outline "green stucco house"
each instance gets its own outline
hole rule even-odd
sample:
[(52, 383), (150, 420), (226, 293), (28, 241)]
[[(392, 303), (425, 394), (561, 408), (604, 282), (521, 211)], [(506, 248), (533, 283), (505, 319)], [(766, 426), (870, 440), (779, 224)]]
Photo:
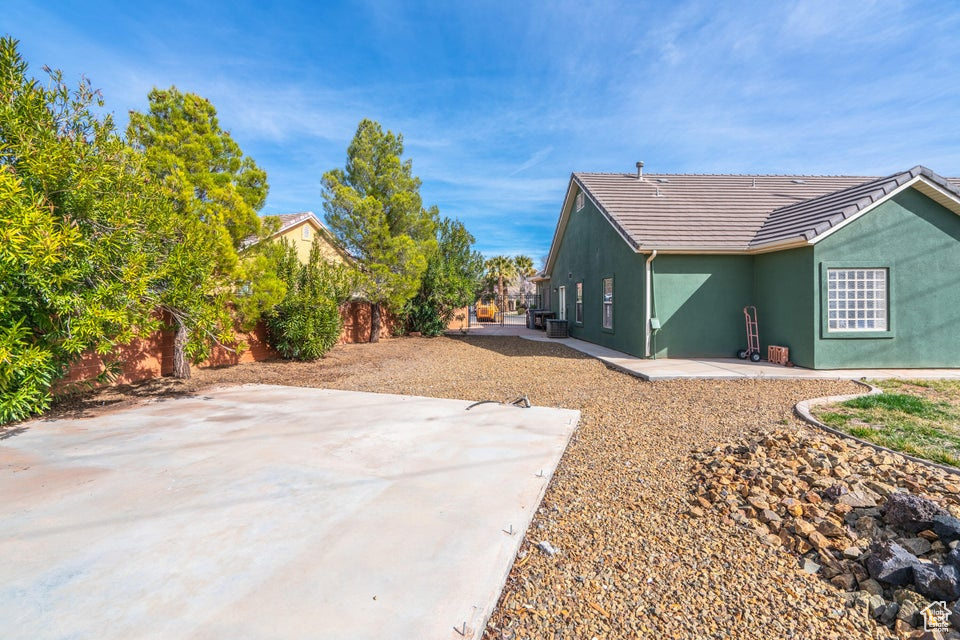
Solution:
[(743, 308), (749, 304), (757, 307), (761, 353), (766, 356), (768, 345), (787, 346), (793, 363), (808, 368), (960, 367), (960, 179), (946, 179), (921, 166), (888, 177), (736, 175), (644, 175), (639, 162), (637, 174), (575, 173), (571, 177), (544, 271), (537, 280), (542, 305), (568, 321), (570, 336), (643, 357), (732, 357), (746, 345)]

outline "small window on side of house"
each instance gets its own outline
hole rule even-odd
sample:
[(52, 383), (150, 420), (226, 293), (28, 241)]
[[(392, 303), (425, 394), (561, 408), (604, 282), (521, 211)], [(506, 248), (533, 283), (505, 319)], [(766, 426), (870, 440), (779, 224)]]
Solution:
[(583, 295), (582, 282), (578, 282), (576, 285), (575, 317), (575, 322), (582, 324), (583, 322)]
[(887, 269), (831, 269), (827, 269), (827, 326), (829, 332), (888, 331), (887, 277)]
[(585, 202), (585, 197), (583, 192), (580, 192), (576, 197), (576, 211), (580, 211), (584, 208)]
[(602, 278), (602, 328), (612, 330), (613, 328), (613, 278)]
[(302, 236), (302, 240), (309, 241), (311, 237), (311, 230), (309, 225), (303, 225), (301, 234)]

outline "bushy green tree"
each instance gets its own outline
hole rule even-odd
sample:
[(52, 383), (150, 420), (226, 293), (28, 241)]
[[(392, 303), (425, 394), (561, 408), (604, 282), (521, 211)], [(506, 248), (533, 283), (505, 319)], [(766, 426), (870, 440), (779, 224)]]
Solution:
[(17, 40), (0, 37), (0, 423), (20, 419), (49, 407), (52, 386), (84, 352), (93, 349), (102, 355), (141, 332), (156, 328), (151, 297), (162, 258), (143, 241), (170, 209), (152, 188), (138, 158), (117, 133), (110, 117), (97, 115), (104, 103), (85, 79), (72, 91), (59, 72), (46, 69), (50, 79), (42, 84), (28, 76), (28, 66), (17, 50)]
[(412, 161), (403, 159), (403, 138), (389, 131), (385, 133), (378, 123), (365, 119), (360, 123), (348, 150), (345, 168), (328, 171), (323, 177), (326, 219), (331, 230), (344, 247), (359, 260), (365, 274), (364, 293), (371, 304), (371, 343), (379, 340), (382, 305), (399, 312), (417, 292), (429, 258), (435, 248), (434, 227), (438, 214), (436, 208), (424, 209), (419, 191), (421, 183), (412, 173)]
[(445, 331), (456, 309), (472, 304), (479, 291), (484, 270), (484, 262), (481, 254), (472, 250), (474, 238), (460, 221), (444, 218), (437, 228), (437, 250), (431, 255), (417, 295), (408, 303), (405, 315), (410, 330), (417, 331), (429, 336), (439, 335)]
[(279, 248), (276, 272), (286, 285), (285, 298), (265, 315), (269, 343), (285, 358), (300, 360), (315, 360), (326, 354), (338, 341), (342, 330), (342, 320), (339, 309), (340, 305), (352, 296), (357, 284), (357, 274), (349, 267), (325, 261), (318, 241), (315, 237), (307, 264), (300, 265), (294, 246), (285, 240), (273, 244)]
[(268, 190), (266, 175), (219, 124), (215, 108), (206, 98), (172, 88), (165, 90), (155, 89), (150, 92), (147, 113), (131, 112), (126, 137), (144, 156), (147, 167), (173, 204), (178, 224), (183, 230), (180, 240), (184, 247), (172, 257), (174, 262), (180, 261), (185, 270), (178, 282), (173, 272), (165, 282), (170, 288), (158, 290), (161, 306), (172, 318), (175, 326), (174, 355), (174, 376), (190, 378), (189, 360), (199, 361), (206, 357), (211, 342), (233, 342), (233, 321), (228, 308), (236, 305), (248, 326), (283, 297), (284, 284), (269, 271), (270, 260), (259, 254), (267, 249), (261, 241), (267, 234), (256, 212), (264, 205)]

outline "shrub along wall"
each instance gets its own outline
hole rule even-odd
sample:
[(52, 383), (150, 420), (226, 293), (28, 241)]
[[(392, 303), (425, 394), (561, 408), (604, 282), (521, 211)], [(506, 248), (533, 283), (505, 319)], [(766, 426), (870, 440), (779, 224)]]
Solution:
[[(173, 354), (173, 331), (159, 331), (146, 338), (136, 340), (115, 350), (107, 359), (120, 361), (121, 365), (120, 375), (114, 384), (127, 384), (171, 374), (172, 370)], [(202, 368), (213, 368), (278, 358), (278, 353), (267, 344), (265, 327), (261, 321), (251, 332), (238, 332), (238, 337), (247, 344), (247, 349), (238, 354), (220, 346), (214, 348), (209, 359), (198, 366)], [(339, 344), (368, 342), (370, 329), (370, 307), (367, 303), (351, 302), (341, 306), (340, 311), (344, 322)], [(71, 383), (95, 378), (104, 368), (103, 359), (95, 353), (88, 353), (72, 367), (60, 386)], [(392, 314), (385, 314), (382, 318), (383, 328), (381, 339), (389, 338), (393, 329), (397, 324), (397, 320)]]

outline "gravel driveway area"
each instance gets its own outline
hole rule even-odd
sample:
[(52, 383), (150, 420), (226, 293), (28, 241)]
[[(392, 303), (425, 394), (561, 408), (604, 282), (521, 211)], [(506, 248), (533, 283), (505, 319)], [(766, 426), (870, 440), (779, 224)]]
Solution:
[[(733, 380), (642, 382), (560, 345), (506, 337), (393, 338), (378, 345), (341, 345), (317, 363), (265, 362), (218, 370), (199, 370), (189, 383), (161, 380), (118, 391), (109, 390), (59, 408), (62, 413), (83, 415), (138, 396), (188, 392), (216, 384), (255, 382), (409, 394), (473, 400), (508, 400), (525, 393), (533, 404), (581, 410), (582, 418), (527, 535), (486, 633), (485, 638), (882, 638), (873, 623), (845, 608), (836, 588), (800, 570), (795, 556), (764, 545), (755, 534), (720, 518), (688, 519), (693, 451), (714, 447), (769, 427), (808, 429), (792, 416), (792, 406), (802, 399), (859, 392), (852, 382), (817, 380)], [(545, 541), (558, 552), (549, 555), (537, 546)]]

